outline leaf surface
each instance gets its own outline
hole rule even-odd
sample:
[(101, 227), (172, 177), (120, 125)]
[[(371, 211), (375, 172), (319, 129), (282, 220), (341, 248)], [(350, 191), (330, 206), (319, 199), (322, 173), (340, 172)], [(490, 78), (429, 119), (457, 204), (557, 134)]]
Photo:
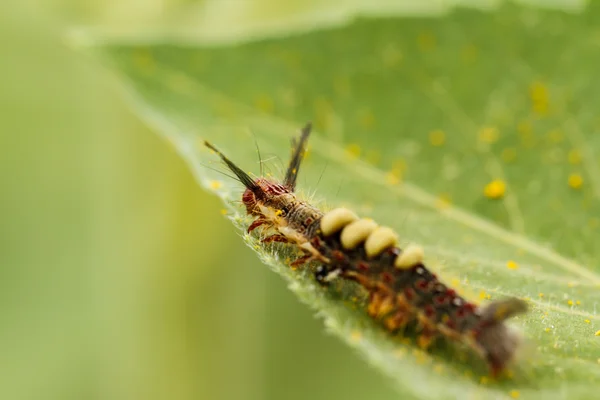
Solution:
[(327, 291), (315, 284), (307, 270), (292, 271), (288, 266), (289, 249), (261, 246), (256, 238), (245, 234), (244, 239), (268, 265), (291, 282), (290, 288), (324, 317), (327, 326), (393, 379), (401, 393), (417, 398), (593, 398), (599, 389), (600, 369), (600, 317), (596, 312), (600, 282), (600, 132), (600, 120), (596, 111), (600, 93), (600, 80), (594, 78), (600, 62), (600, 5), (592, 4), (579, 14), (506, 5), (492, 12), (459, 9), (441, 18), (362, 18), (338, 27), (243, 43), (210, 45), (189, 43), (96, 41), (88, 50), (98, 55), (120, 73), (137, 111), (182, 154), (203, 186), (224, 198), (233, 222), (242, 230), (250, 223), (239, 204), (241, 185), (214, 170), (225, 171), (202, 143), (208, 139), (245, 170), (260, 174), (255, 142), (260, 147), (265, 173), (281, 178), (289, 151), (289, 141), (307, 120), (316, 125), (299, 181), (301, 193), (326, 209), (343, 205), (396, 229), (404, 244), (415, 242), (425, 247), (427, 264), (468, 295), (483, 302), (510, 295), (528, 299), (532, 311), (514, 321), (525, 333), (526, 347), (512, 377), (495, 383), (486, 378), (485, 366), (444, 346), (426, 354), (415, 349), (413, 342), (391, 338), (365, 316), (355, 290), (345, 288)]

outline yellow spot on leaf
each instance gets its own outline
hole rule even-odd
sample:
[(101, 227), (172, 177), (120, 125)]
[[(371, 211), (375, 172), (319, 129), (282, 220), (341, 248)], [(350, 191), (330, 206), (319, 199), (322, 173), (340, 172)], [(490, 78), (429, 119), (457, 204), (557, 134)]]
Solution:
[(440, 130), (435, 130), (431, 132), (430, 131), (429, 138), (430, 144), (437, 147), (442, 146), (445, 142), (446, 136), (444, 131)]
[(502, 151), (501, 155), (501, 159), (506, 163), (509, 163), (514, 161), (515, 160), (517, 156), (517, 152), (515, 148), (506, 148)]
[(551, 143), (555, 143), (556, 144), (562, 142), (564, 139), (564, 135), (562, 131), (557, 129), (558, 130), (553, 130), (547, 133), (548, 139)]
[(529, 136), (533, 132), (531, 123), (526, 120), (525, 120), (518, 122), (517, 129), (520, 135), (525, 136)]
[(222, 215), (227, 215), (227, 211), (228, 213), (227, 209), (221, 209), (220, 212)]
[(396, 66), (401, 62), (403, 55), (396, 45), (391, 43), (384, 47), (381, 55), (383, 64), (386, 68), (392, 68)]
[(484, 385), (488, 384), (490, 380), (489, 379), (487, 376), (481, 376), (480, 381), (481, 384)]
[(519, 268), (519, 267), (518, 263), (512, 260), (509, 260), (507, 263), (507, 268), (512, 269), (510, 270), (515, 270)]
[(400, 348), (396, 350), (395, 349), (394, 353), (393, 353), (396, 358), (400, 359), (404, 358), (406, 354), (406, 350), (404, 348)]
[(502, 180), (496, 179), (487, 184), (484, 189), (484, 193), (485, 197), (492, 199), (498, 199), (502, 198), (505, 194), (506, 190), (506, 183)]
[(436, 45), (436, 39), (432, 32), (423, 32), (418, 36), (417, 41), (420, 50), (424, 51), (428, 51), (434, 49)]
[(583, 321), (587, 324), (590, 324), (591, 322), (591, 320), (590, 319), (586, 319)]
[(568, 183), (571, 188), (576, 189), (580, 189), (583, 184), (583, 179), (581, 175), (577, 174), (571, 174), (568, 179)]
[(581, 303), (578, 299), (575, 303), (577, 305), (581, 305)]
[(494, 143), (497, 141), (499, 137), (499, 133), (497, 128), (495, 127), (485, 127), (480, 130), (479, 135), (479, 140), (482, 142), (490, 144)]
[(392, 170), (386, 173), (386, 183), (392, 185), (396, 185), (400, 183), (402, 176), (402, 172), (398, 169), (392, 169)]
[(532, 103), (532, 107), (535, 113), (539, 115), (543, 115), (547, 114), (549, 106), (549, 96), (547, 87), (543, 83), (539, 82), (534, 82), (530, 87), (530, 96)]
[(263, 94), (258, 96), (254, 99), (254, 104), (257, 109), (263, 112), (268, 113), (272, 113), (274, 110), (274, 103), (272, 98), (267, 95)]
[(451, 205), (451, 199), (449, 194), (440, 194), (437, 199), (436, 202), (436, 207), (441, 210), (449, 208)]
[(582, 160), (582, 157), (580, 151), (576, 149), (573, 149), (569, 151), (568, 156), (568, 162), (573, 165), (580, 164)]
[(537, 295), (541, 298), (545, 297), (544, 296), (544, 293), (541, 293), (541, 292)]
[(366, 161), (370, 163), (370, 164), (377, 165), (381, 160), (381, 154), (376, 150), (372, 150), (368, 151), (365, 157)]
[(551, 328), (550, 327), (546, 327), (548, 328), (545, 328), (545, 332), (551, 332)]
[(353, 159), (357, 159), (360, 155), (361, 153), (361, 149), (359, 145), (357, 144), (349, 144), (346, 148), (346, 154), (349, 158)]
[(509, 393), (510, 397), (516, 399), (520, 397), (520, 392), (517, 390), (511, 390)]
[(353, 331), (351, 334), (351, 340), (353, 343), (357, 343), (361, 340), (362, 336), (361, 332), (359, 331)]
[(137, 68), (138, 68), (144, 73), (148, 74), (153, 73), (156, 67), (155, 62), (152, 54), (146, 50), (137, 50), (133, 55), (133, 60)]
[(472, 44), (471, 44), (464, 46), (461, 50), (461, 60), (466, 64), (470, 64), (474, 63), (477, 59), (478, 54), (478, 50), (476, 46)]
[(222, 182), (215, 180), (214, 180), (210, 182), (210, 186), (213, 190), (217, 190), (222, 187)]
[(364, 109), (358, 112), (358, 122), (361, 127), (368, 130), (373, 128), (375, 125), (375, 121), (376, 123), (375, 117), (373, 113), (370, 109)]
[(194, 85), (194, 81), (193, 81), (186, 75), (182, 73), (176, 73), (168, 76), (168, 84), (171, 89), (176, 92), (185, 94), (186, 93), (190, 93)]

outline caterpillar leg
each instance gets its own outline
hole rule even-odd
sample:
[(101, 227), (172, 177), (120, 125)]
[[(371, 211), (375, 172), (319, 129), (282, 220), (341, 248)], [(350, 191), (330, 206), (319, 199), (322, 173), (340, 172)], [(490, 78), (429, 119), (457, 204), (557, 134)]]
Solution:
[(341, 270), (337, 268), (332, 268), (326, 265), (319, 265), (316, 269), (314, 274), (315, 280), (324, 286), (327, 286), (332, 280), (336, 278), (341, 274)]
[(383, 317), (390, 313), (395, 307), (394, 296), (386, 295), (379, 292), (373, 292), (370, 297), (370, 300), (367, 311), (370, 316), (378, 319)]
[(289, 239), (284, 236), (278, 234), (274, 234), (263, 239), (262, 240), (261, 242), (265, 244), (275, 242), (288, 243), (290, 242)]
[(260, 226), (268, 222), (265, 219), (259, 218), (252, 222), (252, 224), (248, 227), (247, 232), (249, 233), (251, 232)]
[(313, 260), (314, 258), (315, 257), (311, 254), (307, 254), (305, 255), (300, 257), (293, 261), (290, 265), (292, 267), (298, 267)]
[(420, 334), (417, 340), (417, 344), (422, 350), (426, 350), (434, 343), (438, 336), (437, 332), (435, 330), (428, 328), (424, 328)]
[(411, 318), (409, 313), (404, 311), (397, 311), (397, 312), (387, 317), (383, 321), (385, 326), (390, 332), (395, 332), (406, 326), (410, 322)]

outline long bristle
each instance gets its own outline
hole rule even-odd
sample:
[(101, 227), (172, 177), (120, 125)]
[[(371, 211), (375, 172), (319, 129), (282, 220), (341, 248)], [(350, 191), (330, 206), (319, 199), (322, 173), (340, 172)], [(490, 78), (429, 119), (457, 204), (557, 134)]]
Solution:
[(302, 130), (298, 140), (292, 140), (292, 154), (288, 168), (284, 180), (284, 185), (293, 191), (295, 188), (297, 178), (300, 166), (306, 150), (306, 144), (312, 129), (312, 125), (309, 121)]
[(245, 185), (245, 187), (249, 189), (254, 190), (258, 189), (259, 187), (255, 182), (249, 175), (236, 165), (208, 141), (204, 141), (205, 146), (215, 152), (223, 161), (233, 173), (237, 176), (241, 183)]

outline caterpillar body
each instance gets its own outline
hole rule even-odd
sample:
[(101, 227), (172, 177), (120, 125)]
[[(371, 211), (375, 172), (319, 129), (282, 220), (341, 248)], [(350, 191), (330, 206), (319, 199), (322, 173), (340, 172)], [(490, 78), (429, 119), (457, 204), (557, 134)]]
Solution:
[(516, 297), (493, 302), (482, 308), (466, 300), (439, 280), (423, 263), (423, 249), (414, 245), (403, 249), (397, 246), (398, 237), (392, 229), (379, 225), (371, 219), (361, 218), (347, 208), (337, 208), (325, 213), (297, 197), (295, 193), (296, 180), (311, 129), (310, 122), (302, 129), (299, 139), (292, 141), (292, 155), (283, 181), (279, 182), (262, 177), (253, 179), (207, 141), (205, 145), (215, 152), (245, 187), (242, 200), (248, 214), (256, 218), (248, 228), (248, 233), (260, 227), (271, 233), (262, 242), (282, 242), (297, 246), (305, 254), (290, 264), (295, 267), (311, 262), (317, 262), (314, 274), (316, 281), (325, 286), (335, 279), (344, 279), (356, 282), (370, 293), (366, 312), (392, 334), (412, 323), (417, 325), (419, 332), (417, 344), (425, 350), (439, 337), (465, 343), (487, 362), (492, 376), (497, 376), (512, 360), (522, 337), (504, 322), (507, 318), (526, 311), (526, 303)]

